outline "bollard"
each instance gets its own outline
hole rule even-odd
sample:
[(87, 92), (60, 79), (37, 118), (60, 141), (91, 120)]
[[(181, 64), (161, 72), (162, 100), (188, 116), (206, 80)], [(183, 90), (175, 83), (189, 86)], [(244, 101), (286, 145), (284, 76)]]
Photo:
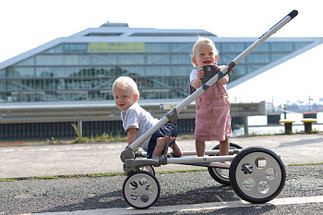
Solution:
[(318, 121), (314, 118), (305, 118), (301, 120), (304, 124), (304, 130), (306, 134), (308, 134), (312, 133), (312, 123), (316, 123)]
[(289, 120), (280, 120), (279, 122), (284, 124), (285, 128), (285, 134), (291, 134), (292, 132), (292, 123), (295, 123), (295, 121)]

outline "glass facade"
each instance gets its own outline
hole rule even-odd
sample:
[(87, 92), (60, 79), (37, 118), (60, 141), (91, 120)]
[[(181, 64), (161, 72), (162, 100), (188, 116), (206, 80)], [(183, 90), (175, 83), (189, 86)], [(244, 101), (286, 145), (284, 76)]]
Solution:
[[(133, 77), (137, 83), (141, 93), (141, 99), (176, 99), (185, 98), (189, 93), (189, 76), (192, 68), (190, 53), (194, 42), (64, 42), (4, 68), (0, 70), (0, 102), (26, 102), (49, 101), (80, 101), (103, 100), (113, 100), (111, 87), (114, 80), (121, 75), (125, 75)], [(309, 44), (311, 42), (265, 42), (236, 66), (231, 74), (230, 81), (234, 81), (287, 55)], [(226, 64), (248, 47), (251, 42), (215, 42), (219, 52), (219, 64)]]

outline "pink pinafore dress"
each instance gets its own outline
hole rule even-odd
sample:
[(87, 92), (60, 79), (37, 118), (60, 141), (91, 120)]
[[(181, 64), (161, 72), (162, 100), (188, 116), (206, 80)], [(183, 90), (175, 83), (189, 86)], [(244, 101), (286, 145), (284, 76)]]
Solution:
[(213, 140), (222, 141), (232, 136), (231, 123), (230, 107), (229, 98), (225, 89), (223, 85), (219, 83), (216, 83), (196, 99), (196, 120), (195, 135), (195, 139), (199, 141), (211, 141)]

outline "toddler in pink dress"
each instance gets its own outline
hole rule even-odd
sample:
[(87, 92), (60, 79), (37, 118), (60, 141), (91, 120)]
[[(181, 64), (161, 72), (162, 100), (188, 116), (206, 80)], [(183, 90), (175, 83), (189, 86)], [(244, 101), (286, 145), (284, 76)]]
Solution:
[[(198, 156), (205, 156), (205, 141), (210, 141), (215, 140), (220, 141), (220, 155), (227, 155), (229, 148), (229, 139), (232, 135), (231, 124), (230, 107), (229, 98), (226, 91), (225, 86), (229, 79), (228, 75), (226, 75), (196, 99), (196, 126), (195, 130), (196, 150)], [(208, 65), (213, 65), (218, 70), (222, 69), (215, 65), (218, 58), (218, 52), (212, 40), (205, 38), (199, 38), (194, 45), (192, 51), (192, 63), (197, 69), (192, 70), (190, 77), (190, 86), (196, 89), (201, 88), (201, 80), (204, 76), (203, 66)]]

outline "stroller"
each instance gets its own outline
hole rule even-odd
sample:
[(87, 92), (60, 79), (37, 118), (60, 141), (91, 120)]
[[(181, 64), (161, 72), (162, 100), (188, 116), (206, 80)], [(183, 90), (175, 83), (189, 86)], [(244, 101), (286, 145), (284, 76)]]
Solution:
[[(155, 132), (162, 126), (168, 122), (172, 123), (170, 133), (171, 135), (173, 125), (177, 120), (177, 116), (183, 109), (224, 76), (231, 72), (234, 67), (257, 47), (291, 20), (298, 14), (297, 10), (294, 10), (286, 16), (260, 37), (251, 45), (222, 69), (209, 79), (202, 82), (202, 86), (186, 98), (157, 122), (157, 124), (150, 129), (130, 145), (121, 153), (120, 157), (124, 164), (124, 171), (128, 175), (123, 185), (123, 195), (127, 203), (133, 207), (139, 209), (144, 209), (153, 205), (159, 197), (160, 193), (160, 185), (155, 175), (154, 167), (162, 165), (173, 164), (179, 164), (200, 166), (207, 167), (212, 178), (218, 182), (225, 185), (230, 185), (238, 196), (242, 199), (251, 203), (257, 204), (267, 202), (275, 198), (281, 191), (285, 185), (286, 173), (284, 165), (280, 157), (271, 150), (261, 147), (254, 147), (243, 149), (238, 144), (231, 143), (228, 156), (219, 156), (219, 145), (215, 146), (212, 150), (207, 150), (204, 157), (197, 157), (195, 152), (191, 151), (183, 152), (183, 157), (172, 157), (168, 155), (169, 139), (162, 158), (145, 158), (146, 153), (141, 151), (135, 152), (141, 143)], [(230, 167), (218, 166), (218, 163), (225, 161), (231, 162)]]

